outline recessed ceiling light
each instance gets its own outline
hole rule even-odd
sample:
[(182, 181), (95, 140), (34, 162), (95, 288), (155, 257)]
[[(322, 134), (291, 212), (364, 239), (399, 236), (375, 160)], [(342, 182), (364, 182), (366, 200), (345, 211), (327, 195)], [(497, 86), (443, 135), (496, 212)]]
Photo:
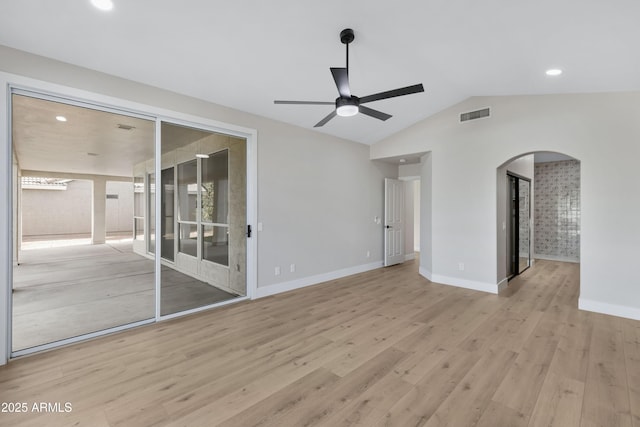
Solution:
[(546, 75), (549, 76), (557, 76), (561, 75), (563, 71), (560, 69), (550, 69), (546, 71)]
[(67, 120), (67, 118), (63, 116), (59, 115), (60, 116), (56, 116), (56, 120), (62, 122), (66, 122)]
[(108, 11), (113, 9), (113, 2), (110, 0), (91, 0), (91, 3), (97, 8), (104, 11)]
[(205, 154), (196, 154), (197, 159), (198, 158), (201, 158), (206, 159), (204, 158), (209, 158), (209, 155)]
[(400, 159), (399, 160), (400, 163), (405, 163), (406, 161), (406, 159), (402, 158)]

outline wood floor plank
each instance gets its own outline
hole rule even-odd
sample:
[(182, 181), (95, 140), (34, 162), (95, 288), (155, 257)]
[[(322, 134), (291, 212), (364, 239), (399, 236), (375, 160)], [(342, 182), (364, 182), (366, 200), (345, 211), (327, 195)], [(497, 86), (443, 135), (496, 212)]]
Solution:
[(629, 390), (630, 405), (633, 424), (634, 427), (640, 427), (640, 323), (624, 319), (622, 323), (625, 347), (625, 364), (627, 372), (627, 378)]
[(584, 392), (584, 383), (567, 377), (561, 376), (552, 372), (547, 375), (543, 386), (540, 392), (539, 397), (530, 419), (529, 427), (578, 427), (580, 424)]
[(499, 426), (512, 427), (527, 427), (529, 423), (529, 417), (513, 409), (500, 404), (494, 401), (491, 401), (486, 409), (483, 413), (475, 427), (495, 427)]
[[(533, 336), (524, 346), (494, 395), (493, 400), (501, 404), (529, 417), (533, 409), (546, 376), (557, 346), (557, 341), (545, 335), (538, 335), (534, 329)], [(527, 384), (526, 388), (521, 386)]]
[(491, 402), (491, 397), (502, 381), (506, 373), (517, 357), (516, 353), (509, 351), (503, 351), (497, 354), (489, 349), (465, 376), (446, 399), (424, 425), (428, 427), (461, 426), (475, 426)]
[(623, 331), (619, 328), (620, 319), (596, 314), (589, 352), (589, 362), (586, 380), (580, 427), (602, 427), (607, 426), (628, 427), (632, 426), (626, 368), (625, 364)]
[(478, 361), (478, 355), (463, 351), (448, 353), (444, 359), (417, 382), (413, 388), (394, 405), (376, 425), (388, 427), (409, 425), (410, 426), (421, 426), (425, 424)]
[(321, 367), (297, 381), (220, 424), (220, 427), (244, 427), (248, 426), (263, 427), (270, 426), (277, 427), (285, 425), (283, 421), (297, 411), (311, 411), (317, 403), (318, 398), (324, 393), (328, 387), (331, 387), (341, 378)]

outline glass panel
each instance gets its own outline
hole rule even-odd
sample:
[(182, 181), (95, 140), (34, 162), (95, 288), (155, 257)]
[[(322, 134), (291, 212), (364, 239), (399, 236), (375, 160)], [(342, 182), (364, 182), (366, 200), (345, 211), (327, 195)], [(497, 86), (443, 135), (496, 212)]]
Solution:
[(518, 196), (519, 236), (518, 246), (519, 252), (519, 271), (520, 273), (530, 266), (530, 182), (523, 179), (519, 179), (518, 190)]
[[(39, 346), (155, 318), (155, 287), (154, 262), (148, 258), (145, 237), (145, 205), (148, 199), (145, 182), (149, 163), (154, 157), (155, 122), (39, 98), (13, 94), (12, 99), (12, 147), (25, 165), (46, 157), (47, 172), (43, 172), (36, 186), (18, 188), (12, 199), (14, 206), (22, 215), (22, 228), (13, 229), (15, 242), (22, 242), (19, 264), (13, 266), (12, 319), (12, 352), (28, 351)], [(116, 176), (126, 178), (127, 182), (83, 181), (72, 178), (78, 176)], [(92, 193), (104, 199), (107, 203), (102, 214), (92, 212)], [(42, 118), (64, 115), (68, 126)], [(135, 128), (135, 132), (123, 132), (115, 128), (117, 122)], [(28, 137), (33, 131), (39, 136), (35, 139)], [(18, 171), (14, 170), (14, 180), (18, 183)], [(110, 123), (100, 132), (92, 131)], [(72, 141), (82, 141), (79, 146)]]
[[(161, 273), (161, 314), (165, 315), (201, 307), (232, 299), (246, 294), (246, 209), (245, 205), (246, 177), (246, 143), (244, 139), (162, 122), (161, 127), (162, 167), (165, 171), (174, 167), (176, 182), (174, 207), (163, 202), (162, 222), (169, 229), (169, 219), (172, 214), (176, 225), (178, 251), (173, 263), (163, 262)], [(173, 251), (173, 241), (162, 238), (162, 254), (168, 253), (168, 245)], [(165, 191), (165, 179), (163, 171), (163, 195)], [(234, 200), (233, 206), (228, 200)], [(232, 172), (231, 165), (236, 165)]]
[(162, 182), (161, 227), (162, 225), (161, 236), (162, 240), (161, 245), (161, 256), (167, 260), (174, 261), (174, 253), (175, 249), (174, 244), (175, 237), (174, 236), (174, 218), (174, 168), (172, 167), (162, 171)]
[(208, 158), (202, 158), (202, 222), (224, 224), (228, 224), (228, 185), (229, 181), (228, 172), (228, 150), (224, 150), (213, 154), (210, 154)]
[(179, 252), (196, 257), (197, 255), (197, 231), (198, 229), (196, 224), (188, 224), (181, 223), (179, 226), (180, 233), (179, 240)]
[(150, 173), (148, 176), (149, 198), (148, 206), (149, 216), (148, 229), (149, 227), (149, 240), (148, 251), (153, 254), (155, 251), (155, 173)]
[(178, 191), (179, 219), (181, 221), (196, 221), (197, 195), (197, 160), (195, 159), (188, 162), (184, 163), (178, 165)]
[(208, 226), (206, 225), (201, 227), (203, 232), (202, 247), (203, 259), (226, 266), (229, 266), (229, 242), (228, 227), (214, 226)]
[(144, 218), (135, 218), (134, 221), (134, 232), (135, 240), (140, 241), (144, 241)]
[(134, 217), (144, 217), (144, 176), (138, 176), (134, 178), (133, 191), (134, 189)]

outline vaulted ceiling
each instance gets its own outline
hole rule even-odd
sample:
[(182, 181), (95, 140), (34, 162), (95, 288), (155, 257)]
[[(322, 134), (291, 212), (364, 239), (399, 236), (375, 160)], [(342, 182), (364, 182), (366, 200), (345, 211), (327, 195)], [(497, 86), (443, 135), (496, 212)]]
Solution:
[[(114, 0), (114, 9), (106, 12), (95, 9), (88, 0), (27, 0), (3, 2), (0, 17), (0, 44), (159, 87), (311, 129), (333, 107), (274, 105), (274, 99), (333, 100), (338, 96), (328, 67), (344, 67), (345, 52), (338, 35), (343, 28), (353, 28), (356, 38), (350, 48), (350, 76), (352, 92), (360, 96), (422, 82), (426, 93), (375, 102), (367, 105), (393, 115), (386, 123), (362, 115), (335, 119), (316, 131), (371, 144), (470, 96), (640, 90), (640, 3), (636, 0), (541, 0), (528, 2), (509, 0), (329, 0), (321, 1), (279, 0), (216, 1), (206, 0)], [(544, 75), (548, 68), (561, 68), (565, 73), (555, 78)]]

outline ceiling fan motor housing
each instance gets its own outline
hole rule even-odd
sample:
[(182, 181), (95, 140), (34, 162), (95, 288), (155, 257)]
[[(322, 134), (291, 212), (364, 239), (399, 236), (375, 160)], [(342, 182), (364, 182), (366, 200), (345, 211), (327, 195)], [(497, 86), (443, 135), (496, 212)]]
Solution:
[(338, 97), (336, 100), (336, 113), (340, 116), (347, 117), (355, 115), (359, 112), (360, 99), (354, 95), (350, 97)]

